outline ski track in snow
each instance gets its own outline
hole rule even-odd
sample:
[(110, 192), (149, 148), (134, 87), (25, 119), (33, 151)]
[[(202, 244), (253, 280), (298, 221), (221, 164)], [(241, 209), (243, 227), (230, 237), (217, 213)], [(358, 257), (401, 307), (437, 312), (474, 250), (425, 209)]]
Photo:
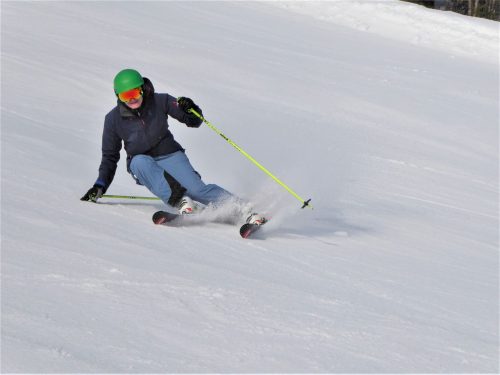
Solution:
[[(1, 105), (2, 229), (2, 372), (45, 373), (227, 372), (498, 373), (498, 281), (498, 24), (389, 0), (372, 2), (120, 2), (2, 2), (2, 101)], [(212, 123), (306, 199), (311, 198), (314, 210), (299, 208), (301, 204), (206, 127), (191, 130), (170, 119), (170, 127), (207, 183), (215, 182), (248, 199), (272, 218), (252, 240), (241, 240), (236, 226), (212, 222), (212, 217), (178, 223), (174, 227), (152, 225), (151, 216), (163, 203), (102, 199), (98, 205), (78, 201), (97, 176), (103, 117), (115, 103), (111, 87), (112, 77), (123, 67), (136, 68), (153, 81), (157, 91), (192, 97)], [(125, 173), (124, 153), (109, 194), (148, 195)]]

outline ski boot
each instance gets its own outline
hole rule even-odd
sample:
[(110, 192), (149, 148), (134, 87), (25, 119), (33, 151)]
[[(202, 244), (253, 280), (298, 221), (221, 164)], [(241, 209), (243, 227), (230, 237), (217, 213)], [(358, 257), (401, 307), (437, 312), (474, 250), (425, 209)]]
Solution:
[(254, 212), (247, 217), (246, 222), (247, 224), (260, 225), (261, 225), (267, 222), (267, 219), (263, 216)]
[(196, 210), (197, 209), (196, 205), (193, 200), (189, 197), (187, 196), (183, 196), (179, 203), (178, 202), (177, 208), (180, 215), (184, 215), (193, 214)]

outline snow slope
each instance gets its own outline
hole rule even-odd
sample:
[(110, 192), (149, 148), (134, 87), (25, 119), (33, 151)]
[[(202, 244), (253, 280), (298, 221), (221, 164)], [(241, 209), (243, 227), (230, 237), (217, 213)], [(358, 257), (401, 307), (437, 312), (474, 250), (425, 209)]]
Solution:
[(341, 0), (335, 0), (326, 2), (317, 1), (281, 2), (270, 2), (270, 4), (278, 7), (357, 30), (382, 36), (388, 38), (405, 42), (415, 46), (438, 50), (453, 56), (467, 57), (498, 64), (498, 49), (499, 29), (498, 25), (488, 20), (465, 17), (456, 13), (438, 11), (396, 0), (384, 0), (362, 1), (352, 0), (348, 2)]
[[(2, 314), (1, 371), (6, 372), (487, 372), (499, 372), (498, 273), (498, 23), (432, 11), (400, 2), (329, 2), (299, 3), (211, 2), (1, 2), (1, 162)], [(258, 208), (274, 216), (256, 240), (242, 240), (233, 226), (211, 223), (170, 228), (153, 226), (149, 219), (160, 203), (102, 200), (97, 205), (78, 201), (97, 177), (103, 116), (114, 104), (111, 82), (118, 69), (135, 67), (152, 80), (158, 91), (193, 97), (209, 120), (305, 198), (313, 198), (314, 210), (300, 210), (300, 204), (207, 127), (191, 130), (172, 120), (170, 126), (206, 182), (215, 182), (255, 202)], [(109, 194), (148, 194), (126, 174), (123, 159)]]

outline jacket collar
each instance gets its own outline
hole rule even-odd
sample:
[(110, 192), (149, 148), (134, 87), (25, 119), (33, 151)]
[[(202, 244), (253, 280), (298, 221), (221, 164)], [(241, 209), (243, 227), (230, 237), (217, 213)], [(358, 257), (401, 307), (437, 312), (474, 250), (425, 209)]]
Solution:
[(119, 100), (116, 102), (118, 102), (117, 106), (119, 110), (121, 117), (137, 117), (139, 114), (142, 108), (146, 104), (142, 103), (144, 104), (139, 108), (140, 109), (134, 110), (130, 108), (124, 103)]

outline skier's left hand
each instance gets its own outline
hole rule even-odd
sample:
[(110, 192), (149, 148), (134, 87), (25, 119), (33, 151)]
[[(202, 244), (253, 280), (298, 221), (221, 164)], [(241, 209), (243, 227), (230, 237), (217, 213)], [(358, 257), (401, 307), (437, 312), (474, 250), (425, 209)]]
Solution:
[(179, 97), (177, 101), (180, 109), (186, 113), (190, 114), (191, 112), (190, 110), (192, 109), (199, 113), (201, 112), (199, 107), (194, 103), (192, 99), (185, 97)]

